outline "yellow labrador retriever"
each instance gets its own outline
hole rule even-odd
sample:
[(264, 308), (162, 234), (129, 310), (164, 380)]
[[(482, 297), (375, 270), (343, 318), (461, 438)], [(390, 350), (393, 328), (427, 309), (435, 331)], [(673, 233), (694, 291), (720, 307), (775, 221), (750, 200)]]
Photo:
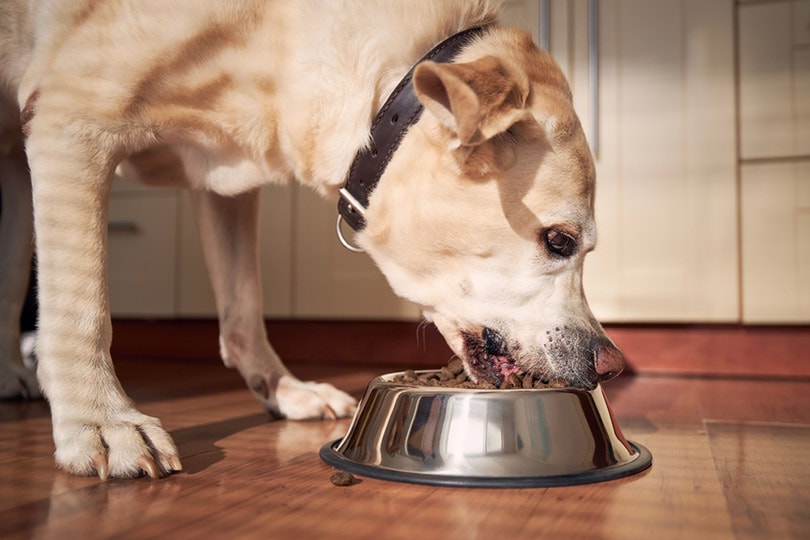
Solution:
[[(340, 202), (343, 218), (358, 230), (357, 242), (375, 260), (397, 293), (421, 306), (427, 319), (434, 322), (473, 378), (499, 381), (518, 370), (586, 389), (622, 370), (623, 359), (589, 311), (580, 282), (583, 258), (594, 246), (594, 166), (560, 69), (525, 33), (497, 25), (498, 2), (489, 0), (245, 0), (181, 2), (177, 0), (3, 0), (0, 4), (0, 170), (3, 192), (0, 370), (3, 395), (37, 394), (38, 383), (51, 405), (57, 464), (71, 473), (103, 477), (156, 476), (181, 469), (178, 451), (158, 420), (139, 413), (116, 379), (110, 355), (111, 332), (106, 271), (106, 207), (114, 170), (150, 183), (190, 187), (217, 303), (222, 360), (237, 370), (272, 414), (292, 419), (351, 415), (356, 401), (330, 385), (299, 381), (288, 372), (266, 339), (256, 255), (258, 187), (295, 179)], [(15, 323), (31, 250), (31, 199), (39, 269), (40, 312), (37, 381), (20, 365)]]

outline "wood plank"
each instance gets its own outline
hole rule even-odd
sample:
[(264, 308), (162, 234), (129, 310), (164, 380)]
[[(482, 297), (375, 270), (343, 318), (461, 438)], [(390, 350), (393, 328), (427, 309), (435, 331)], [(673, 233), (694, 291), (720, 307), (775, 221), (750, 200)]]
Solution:
[(741, 539), (756, 538), (810, 538), (810, 468), (807, 463), (810, 452), (810, 425), (784, 425), (716, 422), (708, 422), (707, 428), (719, 476), (727, 497), (736, 536)]

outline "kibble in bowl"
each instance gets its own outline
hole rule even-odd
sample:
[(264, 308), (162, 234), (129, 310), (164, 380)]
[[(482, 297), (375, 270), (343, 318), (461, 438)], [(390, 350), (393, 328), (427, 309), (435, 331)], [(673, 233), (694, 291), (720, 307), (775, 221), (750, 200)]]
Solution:
[(462, 361), (455, 357), (449, 364), (436, 371), (430, 371), (418, 372), (414, 370), (407, 370), (391, 378), (394, 383), (419, 386), (489, 390), (494, 389), (530, 389), (563, 388), (568, 384), (562, 379), (543, 380), (524, 373), (512, 373), (499, 386), (489, 381), (472, 381), (464, 370)]

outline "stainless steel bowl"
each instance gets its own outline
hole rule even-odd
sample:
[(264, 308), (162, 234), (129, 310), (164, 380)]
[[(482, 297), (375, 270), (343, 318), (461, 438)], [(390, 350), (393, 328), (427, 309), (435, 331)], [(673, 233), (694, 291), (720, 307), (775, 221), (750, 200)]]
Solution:
[(478, 487), (535, 487), (569, 485), (603, 481), (637, 473), (651, 466), (652, 457), (647, 449), (624, 438), (614, 418), (601, 387), (588, 391), (569, 389), (474, 390), (410, 385), (394, 382), (395, 373), (372, 379), (345, 437), (325, 445), (320, 452), (322, 459), (334, 467), (367, 477), (424, 484)]

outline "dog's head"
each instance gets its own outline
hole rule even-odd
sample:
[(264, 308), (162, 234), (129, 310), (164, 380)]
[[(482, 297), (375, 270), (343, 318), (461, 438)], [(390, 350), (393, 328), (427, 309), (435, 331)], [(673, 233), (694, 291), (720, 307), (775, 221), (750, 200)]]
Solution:
[(512, 372), (527, 372), (542, 380), (562, 379), (571, 386), (593, 388), (598, 381), (612, 377), (623, 368), (623, 358), (592, 315), (582, 290), (583, 257), (595, 247), (594, 199), (595, 175), (592, 157), (572, 105), (571, 93), (558, 66), (523, 33), (501, 30), (471, 47), (456, 64), (421, 63), (413, 74), (416, 93), (426, 109), (420, 120), (409, 130), (373, 194), (366, 214), (368, 225), (359, 238), (398, 294), (421, 305), (427, 319), (432, 320), (473, 377), (500, 382)]

